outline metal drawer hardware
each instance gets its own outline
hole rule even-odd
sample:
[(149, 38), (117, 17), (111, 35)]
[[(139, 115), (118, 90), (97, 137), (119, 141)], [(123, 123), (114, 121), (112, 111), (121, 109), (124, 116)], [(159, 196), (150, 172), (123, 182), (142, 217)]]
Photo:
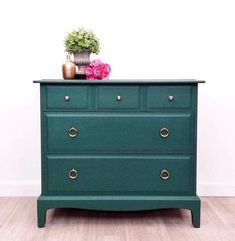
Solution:
[(160, 174), (161, 179), (165, 180), (169, 179), (170, 175), (169, 171), (165, 169), (163, 169)]
[(70, 99), (70, 96), (64, 96), (64, 100), (67, 101), (71, 100)]
[(78, 171), (74, 169), (71, 169), (68, 174), (69, 178), (72, 179), (76, 179), (78, 176)]
[(162, 128), (160, 131), (160, 136), (164, 138), (168, 137), (169, 135), (169, 130), (166, 128)]
[(78, 130), (76, 128), (72, 127), (71, 127), (68, 132), (68, 134), (71, 138), (75, 138), (78, 134)]
[(119, 101), (123, 100), (122, 99), (122, 96), (118, 95), (117, 97), (116, 95), (116, 100)]
[(175, 100), (174, 99), (174, 96), (170, 95), (169, 97), (168, 95), (168, 100), (171, 101)]

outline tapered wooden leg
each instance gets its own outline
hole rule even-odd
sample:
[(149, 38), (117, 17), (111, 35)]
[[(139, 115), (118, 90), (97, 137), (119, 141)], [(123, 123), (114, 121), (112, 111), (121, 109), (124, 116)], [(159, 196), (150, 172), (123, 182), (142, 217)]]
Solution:
[(45, 226), (46, 221), (46, 217), (47, 209), (42, 205), (43, 204), (39, 202), (41, 201), (38, 201), (37, 206), (37, 213), (38, 227), (40, 228)]
[(191, 209), (191, 213), (192, 223), (195, 228), (200, 228), (200, 203), (196, 205), (194, 205), (196, 206)]

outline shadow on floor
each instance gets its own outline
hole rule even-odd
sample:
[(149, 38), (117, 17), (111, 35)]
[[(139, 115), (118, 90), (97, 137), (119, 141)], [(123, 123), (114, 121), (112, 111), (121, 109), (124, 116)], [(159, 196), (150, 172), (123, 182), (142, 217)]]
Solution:
[(156, 222), (168, 224), (177, 223), (185, 223), (187, 218), (188, 220), (191, 213), (187, 210), (181, 209), (165, 209), (142, 211), (127, 211), (123, 212), (113, 211), (96, 211), (86, 210), (67, 208), (62, 208), (60, 209), (48, 210), (48, 222), (58, 223), (68, 223), (89, 222), (90, 224), (99, 222), (102, 223), (107, 223), (111, 224), (116, 223), (134, 222), (137, 223), (148, 222), (152, 222), (156, 223)]

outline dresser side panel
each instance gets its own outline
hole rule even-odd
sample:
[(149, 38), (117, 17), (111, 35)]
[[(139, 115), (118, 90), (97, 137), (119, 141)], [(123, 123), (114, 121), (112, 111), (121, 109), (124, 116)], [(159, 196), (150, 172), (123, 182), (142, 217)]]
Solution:
[(197, 121), (198, 103), (198, 84), (193, 84), (193, 96), (192, 94), (193, 99), (194, 115), (194, 123), (193, 136), (194, 134), (193, 143), (193, 168), (194, 184), (193, 189), (194, 187), (194, 194), (196, 194), (197, 186)]
[(45, 156), (45, 146), (47, 143), (47, 139), (45, 129), (45, 125), (46, 125), (44, 116), (43, 114), (45, 109), (46, 101), (46, 85), (44, 84), (40, 84), (40, 109), (41, 129), (41, 191), (42, 195), (45, 195), (47, 193), (46, 186), (47, 188), (46, 168), (47, 168)]

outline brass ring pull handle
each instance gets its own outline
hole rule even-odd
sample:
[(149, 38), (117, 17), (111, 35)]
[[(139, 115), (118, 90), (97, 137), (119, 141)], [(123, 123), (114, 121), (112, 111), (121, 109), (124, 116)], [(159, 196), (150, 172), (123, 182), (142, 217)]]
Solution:
[(164, 138), (168, 137), (169, 135), (169, 130), (166, 128), (162, 128), (160, 131), (160, 136)]
[(71, 138), (75, 138), (78, 134), (78, 130), (76, 128), (72, 127), (68, 130), (68, 134)]
[(64, 96), (64, 100), (67, 101), (71, 100), (70, 99), (70, 96)]
[(78, 171), (74, 169), (71, 169), (68, 174), (69, 178), (72, 179), (76, 179), (78, 176)]
[(174, 99), (174, 96), (170, 95), (169, 97), (168, 95), (168, 100), (171, 101), (175, 100)]
[(163, 169), (160, 174), (161, 179), (166, 180), (170, 178), (170, 174), (168, 170), (164, 169)]
[(117, 94), (116, 99), (117, 101), (121, 101), (122, 100), (122, 96), (118, 95)]

